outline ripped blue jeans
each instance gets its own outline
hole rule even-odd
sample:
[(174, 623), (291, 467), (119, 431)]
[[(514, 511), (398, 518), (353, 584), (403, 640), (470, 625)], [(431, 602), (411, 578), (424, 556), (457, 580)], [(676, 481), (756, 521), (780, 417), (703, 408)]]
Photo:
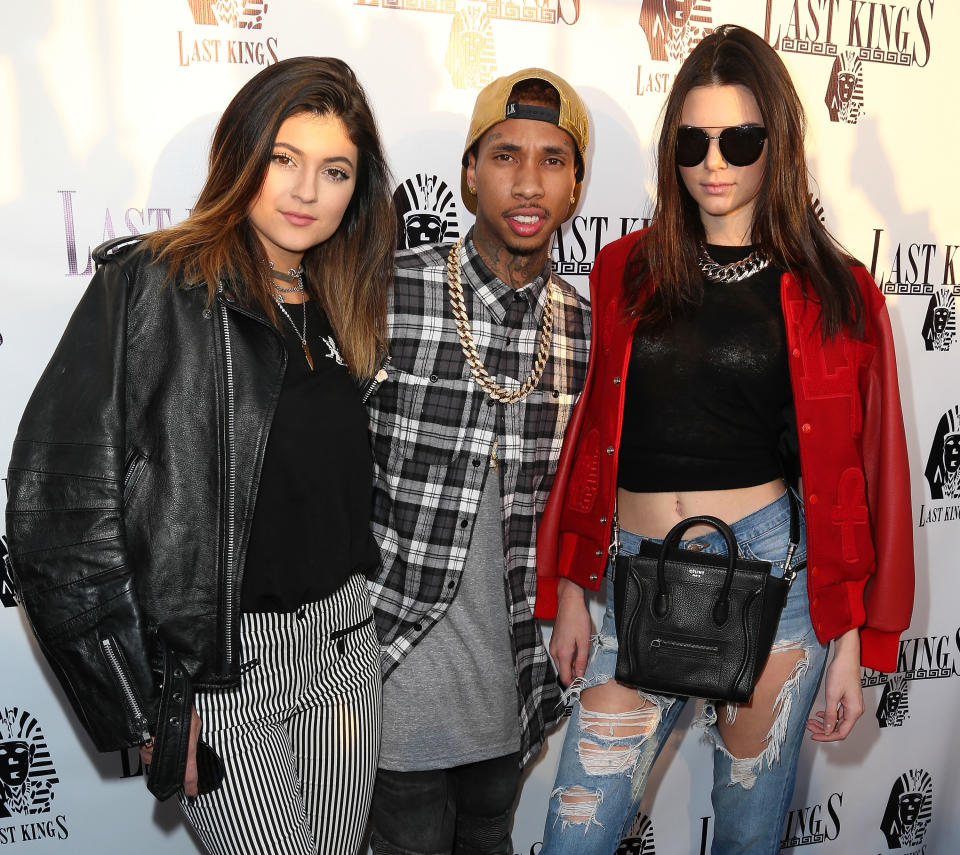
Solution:
[[(578, 692), (606, 682), (614, 676), (618, 647), (614, 618), (612, 572), (608, 565), (606, 613), (584, 677), (570, 687), (575, 697), (550, 802), (541, 855), (613, 854), (634, 821), (649, 773), (687, 699), (638, 692), (638, 708), (626, 713), (603, 713), (582, 708)], [(797, 763), (807, 719), (818, 690), (826, 661), (826, 648), (816, 640), (810, 618), (805, 569), (800, 572), (792, 585), (771, 651), (802, 651), (776, 700), (774, 721), (760, 756), (737, 759), (726, 750), (716, 724), (718, 712), (733, 722), (738, 707), (705, 703), (696, 723), (715, 747), (712, 798), (715, 817), (712, 855), (776, 855), (794, 785)], [(781, 575), (789, 537), (789, 503), (786, 495), (731, 525), (744, 557), (773, 561), (773, 573)], [(717, 531), (681, 542), (683, 547), (708, 552), (726, 552), (725, 541)], [(636, 554), (643, 537), (621, 530), (621, 552)], [(807, 550), (803, 525), (794, 564), (804, 561)], [(629, 735), (617, 735), (620, 727)]]

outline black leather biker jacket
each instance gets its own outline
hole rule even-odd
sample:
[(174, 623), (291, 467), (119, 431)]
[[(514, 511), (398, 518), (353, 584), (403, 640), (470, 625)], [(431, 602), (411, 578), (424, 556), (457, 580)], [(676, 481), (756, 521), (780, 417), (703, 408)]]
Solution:
[(98, 268), (28, 404), (19, 427), (8, 472), (7, 534), (17, 592), (41, 647), (97, 748), (105, 751), (140, 743), (156, 727), (160, 638), (176, 652), (198, 689), (236, 685), (240, 676), (239, 607), (245, 553), (266, 442), (285, 371), (286, 357), (280, 336), (258, 309), (240, 306), (227, 287), (208, 305), (206, 285), (163, 284), (165, 270), (130, 238), (105, 244), (94, 253)]

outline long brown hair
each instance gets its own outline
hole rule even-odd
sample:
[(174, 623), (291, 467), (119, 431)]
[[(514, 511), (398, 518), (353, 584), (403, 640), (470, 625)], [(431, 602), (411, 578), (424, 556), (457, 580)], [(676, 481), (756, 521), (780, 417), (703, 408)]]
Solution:
[(805, 115), (798, 94), (780, 57), (763, 39), (746, 28), (723, 24), (698, 44), (681, 67), (667, 101), (657, 149), (657, 195), (650, 229), (634, 248), (625, 271), (624, 282), (627, 310), (638, 314), (642, 323), (659, 324), (701, 303), (703, 284), (696, 247), (706, 237), (697, 204), (683, 184), (676, 162), (676, 139), (685, 98), (694, 86), (741, 85), (750, 90), (756, 100), (768, 133), (766, 166), (754, 209), (752, 239), (780, 269), (805, 272), (812, 292), (805, 295), (819, 302), (824, 337), (836, 335), (844, 326), (863, 335), (862, 299), (849, 265), (852, 259), (826, 230), (810, 202), (804, 149)]
[(351, 371), (358, 375), (373, 375), (379, 355), (387, 350), (386, 295), (392, 273), (396, 226), (388, 170), (375, 123), (363, 89), (350, 67), (338, 58), (300, 57), (280, 61), (252, 77), (230, 102), (218, 123), (210, 149), (208, 176), (191, 215), (180, 224), (149, 236), (145, 242), (167, 265), (171, 276), (179, 274), (186, 282), (205, 282), (211, 302), (221, 280), (229, 280), (229, 287), (243, 303), (257, 303), (275, 325), (279, 318), (266, 272), (264, 251), (248, 219), (248, 210), (263, 186), (279, 127), (287, 118), (304, 112), (339, 117), (359, 153), (355, 190), (339, 227), (329, 239), (305, 252), (303, 260), (305, 284), (311, 297), (319, 301), (331, 323)]

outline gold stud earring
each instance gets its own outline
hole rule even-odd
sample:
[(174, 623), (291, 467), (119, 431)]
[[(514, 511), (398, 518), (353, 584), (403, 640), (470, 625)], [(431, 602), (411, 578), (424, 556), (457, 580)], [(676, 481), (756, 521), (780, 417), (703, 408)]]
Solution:
[(476, 187), (471, 185), (468, 188), (470, 194), (475, 196), (477, 194), (477, 190)]
[(571, 195), (570, 200), (570, 205), (572, 206), (576, 204), (576, 199), (575, 195)]

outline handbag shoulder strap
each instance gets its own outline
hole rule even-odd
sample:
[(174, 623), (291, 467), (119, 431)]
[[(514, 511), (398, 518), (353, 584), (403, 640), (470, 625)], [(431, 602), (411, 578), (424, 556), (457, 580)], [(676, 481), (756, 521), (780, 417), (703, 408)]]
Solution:
[(612, 532), (611, 541), (608, 547), (608, 554), (611, 561), (616, 562), (621, 544), (620, 537), (620, 529), (618, 519), (618, 503), (615, 495), (615, 502), (612, 520)]
[(790, 529), (788, 549), (784, 563), (784, 578), (791, 586), (799, 571), (804, 568), (806, 564), (805, 560), (798, 563), (797, 567), (793, 567), (793, 557), (799, 545), (800, 537), (800, 516), (799, 501), (792, 487), (787, 482), (786, 487), (790, 510)]

